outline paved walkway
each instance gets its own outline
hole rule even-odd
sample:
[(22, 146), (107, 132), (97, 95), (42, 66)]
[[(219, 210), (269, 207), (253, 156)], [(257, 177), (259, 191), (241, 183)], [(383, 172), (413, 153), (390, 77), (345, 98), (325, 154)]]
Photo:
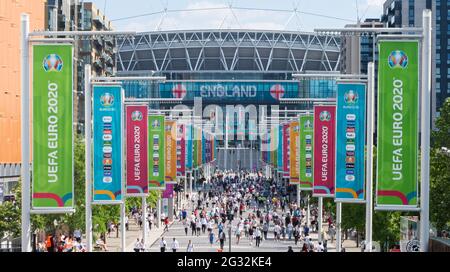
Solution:
[[(214, 242), (211, 246), (208, 236), (208, 232), (202, 233), (199, 235), (191, 235), (191, 231), (190, 227), (186, 236), (183, 225), (179, 220), (175, 220), (167, 232), (163, 234), (168, 246), (167, 251), (171, 251), (170, 247), (174, 237), (179, 243), (180, 247), (179, 252), (186, 252), (189, 240), (191, 240), (194, 246), (194, 251), (201, 252), (217, 252), (220, 247), (219, 242)], [(234, 233), (234, 229), (232, 230), (231, 249), (232, 252), (287, 252), (288, 246), (292, 246), (295, 252), (299, 252), (304, 242), (300, 241), (296, 247), (293, 237), (292, 240), (285, 240), (275, 241), (273, 238), (273, 226), (271, 226), (268, 235), (268, 239), (262, 241), (260, 247), (255, 247), (255, 240), (252, 244), (243, 234), (238, 245)], [(356, 243), (352, 240), (345, 240), (343, 244), (347, 252), (360, 252), (359, 248), (355, 247)], [(148, 251), (153, 252), (159, 252), (159, 240), (162, 235), (161, 231), (161, 236), (157, 238), (154, 244), (150, 246)], [(224, 250), (225, 252), (229, 252), (229, 244), (228, 227), (224, 227), (227, 234)], [(328, 252), (336, 252), (335, 243), (331, 243), (328, 240)], [(310, 233), (310, 236), (315, 243), (317, 240), (317, 233)], [(323, 227), (326, 232), (328, 224), (323, 222)], [(217, 227), (215, 227), (214, 232), (217, 240)], [(234, 220), (233, 225), (234, 227), (238, 220)], [(191, 211), (190, 202), (188, 211)]]

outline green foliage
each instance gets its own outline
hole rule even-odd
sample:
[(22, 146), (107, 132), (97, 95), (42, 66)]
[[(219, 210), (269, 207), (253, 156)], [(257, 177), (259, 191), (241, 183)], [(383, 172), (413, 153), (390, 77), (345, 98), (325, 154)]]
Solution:
[(398, 243), (400, 239), (400, 222), (401, 212), (374, 211), (373, 216), (373, 241), (379, 241), (383, 251), (388, 250), (390, 245)]
[(450, 148), (450, 98), (446, 98), (448, 99), (444, 102), (443, 106), (440, 111), (440, 116), (435, 122), (436, 130), (432, 132), (432, 136), (431, 141), (433, 149), (434, 148), (438, 148), (445, 147)]
[(20, 202), (14, 202), (16, 203), (8, 202), (4, 202), (0, 207), (0, 239), (6, 236), (19, 237), (21, 232), (20, 218), (21, 214), (20, 213)]
[(450, 154), (442, 148), (450, 149), (450, 99), (447, 99), (440, 111), (440, 116), (436, 121), (436, 129), (432, 134), (432, 148), (430, 152), (430, 220), (434, 222), (439, 233), (443, 230), (449, 228), (450, 224), (450, 213), (448, 212), (450, 209), (450, 194), (449, 190), (450, 186)]

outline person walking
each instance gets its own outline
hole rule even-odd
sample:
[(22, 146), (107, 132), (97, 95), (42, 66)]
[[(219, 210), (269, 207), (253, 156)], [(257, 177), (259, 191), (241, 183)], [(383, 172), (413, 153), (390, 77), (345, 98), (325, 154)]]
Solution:
[(207, 221), (206, 217), (202, 217), (201, 220), (201, 225), (202, 233), (204, 234), (206, 230), (207, 225)]
[(265, 222), (263, 226), (264, 241), (265, 240), (267, 240), (267, 236), (269, 228), (269, 226), (267, 222)]
[(296, 246), (298, 243), (298, 241), (300, 237), (300, 229), (298, 225), (294, 228), (293, 232), (295, 244)]
[(145, 247), (144, 239), (142, 238), (140, 243), (141, 245), (140, 251), (141, 250), (143, 252), (145, 252), (146, 248)]
[(281, 227), (277, 224), (276, 226), (275, 224), (274, 231), (274, 240), (277, 241), (279, 240), (279, 236), (281, 231)]
[(225, 241), (226, 239), (226, 235), (224, 231), (220, 232), (219, 236), (220, 246), (221, 250), (223, 250)]
[(164, 231), (165, 233), (167, 231), (168, 233), (169, 228), (168, 230), (169, 224), (169, 218), (167, 217), (165, 217), (164, 222), (165, 226)]
[(184, 229), (186, 237), (188, 234), (188, 230), (189, 226), (187, 222), (187, 219), (184, 219), (183, 222)]
[(236, 234), (236, 241), (237, 239), (236, 244), (238, 245), (240, 241), (241, 231), (241, 229), (239, 225), (236, 227), (235, 236)]
[(164, 237), (162, 237), (160, 243), (160, 248), (161, 252), (165, 252), (166, 251), (167, 243), (164, 239)]
[(200, 236), (201, 232), (201, 223), (199, 219), (197, 217), (196, 219), (196, 232), (197, 236)]
[(179, 246), (180, 248), (179, 243), (176, 239), (177, 238), (173, 238), (173, 240), (171, 246), (173, 252), (176, 252), (179, 248)]
[(136, 252), (140, 252), (141, 250), (141, 243), (138, 237), (134, 245), (134, 251)]
[(209, 234), (209, 240), (211, 247), (214, 243), (215, 235), (213, 231), (210, 231)]
[(259, 227), (257, 229), (256, 227), (255, 235), (256, 247), (259, 247), (260, 246), (261, 238), (262, 238), (261, 235), (261, 231)]
[(196, 229), (195, 216), (193, 220), (192, 218), (190, 222), (191, 228), (191, 234), (193, 237), (196, 233)]
[(191, 240), (189, 240), (187, 247), (187, 252), (194, 252), (194, 246)]

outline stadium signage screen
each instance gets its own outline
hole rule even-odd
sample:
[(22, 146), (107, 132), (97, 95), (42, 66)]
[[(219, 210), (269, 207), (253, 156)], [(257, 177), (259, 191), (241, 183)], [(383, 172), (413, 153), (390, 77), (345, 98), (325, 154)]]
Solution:
[(195, 97), (200, 97), (207, 102), (218, 103), (254, 103), (277, 104), (281, 98), (298, 97), (299, 89), (299, 83), (292, 81), (277, 81), (269, 82), (265, 81), (257, 82), (252, 81), (242, 82), (229, 81), (215, 82), (168, 81), (160, 84), (160, 94), (161, 98), (181, 99), (184, 101), (193, 101)]

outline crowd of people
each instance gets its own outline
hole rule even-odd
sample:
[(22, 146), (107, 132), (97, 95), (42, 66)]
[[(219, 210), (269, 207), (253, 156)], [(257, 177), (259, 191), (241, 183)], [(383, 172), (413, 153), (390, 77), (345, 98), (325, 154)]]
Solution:
[[(240, 171), (242, 172), (218, 172), (213, 175), (206, 186), (194, 194), (186, 196), (188, 201), (178, 212), (174, 210), (175, 216), (183, 227), (185, 236), (206, 238), (211, 247), (217, 246), (217, 251), (223, 251), (230, 232), (235, 238), (233, 242), (237, 245), (245, 243), (253, 247), (261, 247), (268, 239), (277, 243), (283, 241), (292, 241), (287, 250), (293, 252), (293, 246), (299, 247), (301, 252), (327, 252), (327, 238), (320, 242), (313, 242), (310, 233), (318, 231), (318, 211), (316, 207), (311, 206), (311, 210), (307, 210), (304, 205), (298, 206), (296, 201), (290, 201), (289, 196), (281, 184), (272, 179), (264, 177), (259, 173)], [(81, 232), (77, 231), (72, 235), (56, 237), (50, 236), (43, 242), (39, 244), (39, 251), (58, 252), (86, 252), (86, 246), (81, 242)], [(148, 224), (150, 232), (158, 219), (156, 211), (148, 208), (146, 222), (143, 222), (142, 210), (134, 206), (125, 219), (125, 229), (129, 231), (129, 221), (134, 220), (135, 225), (142, 229), (144, 223)], [(194, 252), (193, 238), (185, 245), (181, 245), (175, 237), (168, 243), (163, 236), (159, 242), (160, 252), (176, 251)], [(105, 237), (99, 237), (95, 243), (96, 250), (109, 251)], [(331, 214), (328, 217), (328, 235), (332, 243), (336, 232)], [(147, 251), (142, 238), (138, 237), (134, 244), (134, 252)], [(169, 234), (169, 217), (162, 213), (160, 217), (164, 227), (165, 236)], [(118, 225), (108, 221), (106, 234), (109, 238), (114, 231), (118, 232)]]
[[(301, 246), (301, 251), (314, 252), (327, 252), (327, 241), (320, 243), (314, 243), (310, 237), (310, 233), (317, 230), (317, 209), (312, 208), (311, 223), (307, 225), (307, 210), (297, 206), (296, 202), (290, 202), (287, 195), (282, 193), (281, 185), (256, 173), (242, 172), (238, 173), (230, 172), (221, 172), (214, 175), (211, 179), (207, 190), (201, 190), (196, 194), (189, 196), (191, 210), (184, 208), (179, 211), (178, 217), (182, 224), (185, 236), (206, 236), (211, 246), (219, 245), (218, 251), (223, 251), (230, 227), (237, 245), (246, 241), (250, 246), (259, 247), (267, 240), (271, 239), (275, 241), (292, 241), (296, 245)], [(160, 242), (160, 250), (165, 253), (169, 248), (175, 251), (181, 247), (175, 239), (170, 245), (162, 238)], [(330, 230), (334, 229), (330, 215), (329, 224)], [(334, 233), (330, 231), (329, 236), (334, 238)], [(190, 239), (189, 244), (193, 244)]]

